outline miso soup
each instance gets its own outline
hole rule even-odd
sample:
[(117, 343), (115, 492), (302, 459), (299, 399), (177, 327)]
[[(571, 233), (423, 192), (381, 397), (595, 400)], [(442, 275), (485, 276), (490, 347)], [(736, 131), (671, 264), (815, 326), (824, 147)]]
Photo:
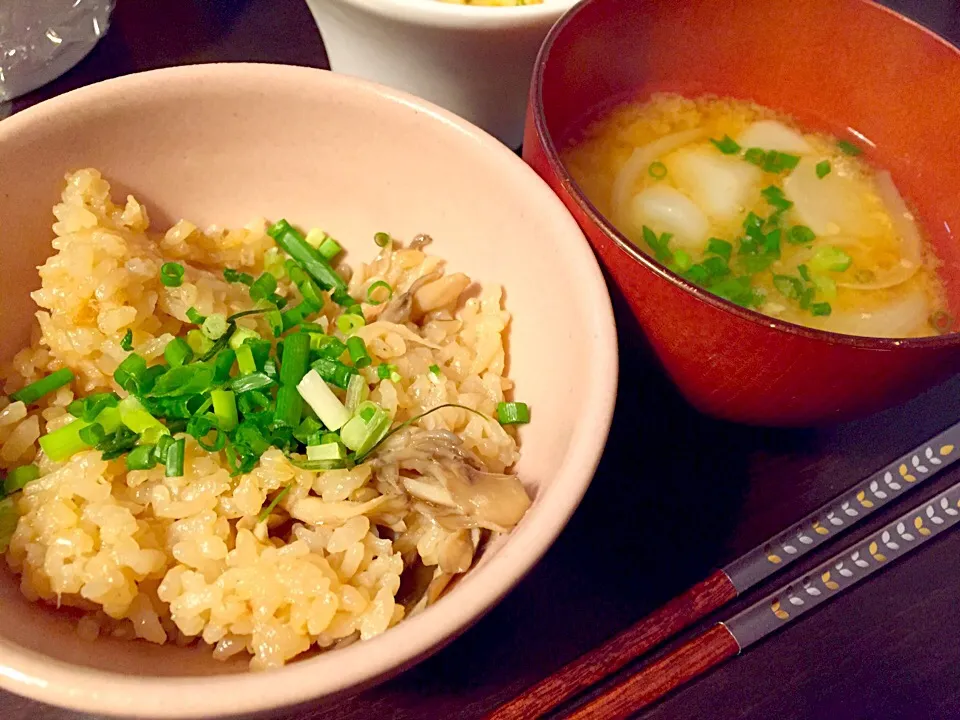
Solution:
[(732, 302), (789, 322), (839, 333), (879, 337), (915, 337), (942, 333), (949, 322), (935, 257), (889, 173), (865, 163), (857, 146), (823, 134), (804, 132), (793, 120), (751, 103), (713, 97), (693, 99), (663, 93), (646, 102), (621, 106), (589, 126), (562, 154), (570, 172), (590, 200), (636, 246), (685, 278)]

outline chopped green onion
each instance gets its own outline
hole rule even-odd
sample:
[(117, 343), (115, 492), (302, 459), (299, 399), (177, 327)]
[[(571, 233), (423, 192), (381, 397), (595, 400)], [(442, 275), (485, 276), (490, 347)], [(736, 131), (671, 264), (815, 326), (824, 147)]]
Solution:
[[(347, 284), (336, 272), (328, 262), (326, 258), (308, 244), (300, 233), (285, 220), (280, 220), (268, 229), (268, 233), (282, 249), (301, 265), (306, 272), (324, 289), (333, 291), (341, 296), (347, 294)], [(334, 297), (336, 302), (341, 302)]]
[(343, 389), (347, 389), (351, 375), (358, 374), (356, 369), (338, 361), (321, 357), (310, 365), (320, 376), (323, 380)]
[(276, 310), (266, 312), (264, 317), (270, 326), (273, 336), (278, 337), (283, 333), (284, 321), (280, 311)]
[(36, 465), (30, 464), (13, 468), (7, 475), (3, 483), (3, 494), (9, 495), (21, 490), (31, 481), (37, 479), (40, 475), (40, 471)]
[(721, 140), (711, 139), (710, 141), (714, 146), (724, 154), (730, 155), (738, 153), (742, 149), (740, 145), (727, 135), (725, 135)]
[(171, 397), (197, 394), (209, 391), (214, 383), (215, 368), (205, 363), (193, 363), (182, 367), (172, 368), (159, 378), (151, 391), (151, 396), (158, 397)]
[(814, 232), (809, 227), (802, 225), (797, 225), (790, 228), (788, 235), (789, 242), (795, 244), (805, 244), (813, 242), (816, 237)]
[(832, 310), (830, 303), (826, 302), (821, 302), (817, 303), (811, 303), (809, 307), (811, 313), (815, 316), (828, 316), (831, 314)]
[(277, 281), (275, 276), (268, 272), (263, 272), (254, 282), (250, 287), (249, 292), (251, 299), (255, 301), (264, 300), (270, 297), (277, 290)]
[(497, 408), (497, 415), (498, 419), (501, 424), (520, 424), (529, 423), (530, 419), (529, 410), (528, 406), (524, 403), (520, 402), (499, 402)]
[(270, 386), (274, 384), (274, 380), (266, 374), (262, 372), (253, 372), (234, 378), (230, 383), (230, 388), (238, 394), (249, 392), (253, 390), (259, 390)]
[(771, 150), (766, 154), (763, 164), (763, 170), (767, 172), (778, 173), (794, 169), (799, 162), (800, 157), (796, 155)]
[(300, 422), (302, 413), (302, 399), (295, 385), (282, 385), (277, 392), (276, 401), (276, 407), (274, 415), (274, 421), (277, 425), (285, 427), (293, 428), (297, 427)]
[(160, 279), (162, 284), (167, 287), (176, 288), (182, 285), (185, 271), (184, 266), (179, 263), (173, 262), (167, 262), (162, 265), (160, 271)]
[(186, 312), (186, 316), (191, 323), (198, 325), (202, 324), (205, 318), (199, 312), (196, 308), (191, 306)]
[(170, 341), (164, 349), (164, 358), (171, 368), (179, 367), (188, 364), (193, 358), (194, 353), (187, 341), (181, 337), (177, 337)]
[(842, 272), (849, 268), (852, 263), (852, 258), (844, 251), (834, 246), (826, 245), (818, 248), (809, 262), (810, 268), (816, 271), (822, 272), (827, 271)]
[(334, 431), (340, 429), (343, 425), (350, 418), (350, 414), (315, 369), (311, 369), (304, 377), (297, 386), (298, 391), (303, 399), (314, 411), (321, 422), (329, 429)]
[(346, 344), (351, 360), (356, 368), (361, 369), (367, 367), (372, 363), (372, 359), (368, 353), (364, 340), (361, 337), (355, 336), (348, 338)]
[(155, 442), (156, 438), (169, 432), (165, 426), (148, 412), (136, 397), (131, 395), (121, 401), (118, 406), (121, 422), (128, 428), (139, 435), (149, 434), (151, 441)]
[(429, 368), (429, 372), (437, 376), (441, 375), (441, 371), (440, 367), (436, 364), (432, 364)]
[[(373, 283), (368, 287), (366, 295), (368, 303), (372, 305), (379, 305), (391, 299), (393, 295), (393, 289), (390, 284), (382, 280)], [(378, 298), (374, 296), (377, 291), (383, 289), (387, 295)]]
[(308, 370), (310, 346), (310, 335), (299, 333), (286, 337), (281, 358), (280, 383), (286, 385), (297, 385)]
[[(193, 416), (188, 422), (185, 431), (197, 441), (201, 448), (208, 452), (217, 452), (223, 449), (226, 443), (227, 436), (220, 426), (216, 416), (210, 413), (201, 413)], [(213, 440), (208, 443), (207, 438), (211, 432), (215, 433)]]
[(121, 340), (120, 345), (123, 350), (127, 351), (131, 351), (133, 348), (133, 334), (132, 329), (128, 329)]
[(831, 164), (827, 159), (818, 163), (815, 168), (817, 177), (821, 179), (831, 172)]
[(282, 333), (302, 323), (307, 315), (311, 314), (316, 311), (308, 302), (305, 301), (292, 308), (285, 310), (281, 314)]
[(237, 327), (229, 341), (229, 345), (232, 349), (237, 350), (249, 339), (261, 339), (260, 335), (255, 331), (249, 328), (243, 327)]
[(120, 387), (130, 393), (139, 394), (145, 392), (148, 388), (146, 359), (136, 353), (131, 353), (118, 365), (113, 377)]
[(186, 333), (186, 341), (193, 354), (201, 357), (207, 354), (213, 346), (213, 342), (208, 338), (198, 329), (192, 329)]
[(841, 140), (837, 142), (837, 147), (844, 153), (850, 156), (858, 156), (863, 152), (861, 148), (846, 140)]
[(813, 283), (816, 288), (822, 295), (828, 299), (835, 299), (837, 292), (837, 287), (836, 282), (831, 276), (820, 274), (814, 274), (812, 278)]
[(253, 284), (254, 280), (253, 276), (247, 273), (238, 271), (230, 268), (225, 268), (223, 271), (223, 276), (226, 281), (232, 283), (240, 283), (249, 286)]
[(272, 275), (277, 279), (283, 279), (287, 274), (285, 257), (279, 247), (272, 247), (265, 252), (263, 264), (264, 271)]
[(803, 280), (809, 282), (811, 280), (808, 267), (804, 264), (800, 264), (798, 267), (798, 271)]
[(185, 440), (182, 437), (175, 440), (173, 444), (169, 446), (166, 454), (165, 467), (165, 477), (182, 477), (184, 473)]
[(744, 155), (744, 160), (759, 167), (764, 165), (766, 158), (766, 153), (763, 149), (754, 147), (747, 150)]
[(236, 356), (238, 367), (241, 377), (255, 373), (257, 368), (254, 358), (253, 351), (250, 345), (243, 344), (236, 348)]
[(48, 394), (68, 385), (74, 378), (73, 372), (67, 368), (62, 368), (38, 380), (11, 394), (10, 398), (15, 401), (31, 404)]
[(323, 427), (315, 418), (309, 416), (304, 418), (299, 427), (293, 433), (294, 438), (305, 444), (308, 444), (307, 440), (321, 431)]
[(150, 444), (144, 444), (133, 448), (126, 457), (126, 465), (128, 470), (148, 470), (154, 468), (158, 462), (156, 455), (156, 445)]
[(46, 456), (55, 462), (61, 462), (65, 461), (75, 454), (91, 446), (80, 437), (80, 431), (87, 427), (91, 424), (79, 419), (43, 436), (39, 440), (40, 446)]
[(347, 349), (346, 344), (333, 336), (315, 334), (311, 336), (311, 350), (317, 352), (321, 358), (339, 359)]
[(392, 373), (396, 370), (395, 366), (388, 364), (382, 364), (377, 367), (377, 375), (380, 380), (385, 380), (390, 378)]
[(797, 278), (785, 275), (773, 275), (773, 281), (774, 287), (784, 296), (791, 299), (799, 299), (803, 291), (802, 283)]
[(761, 191), (761, 195), (774, 207), (779, 211), (782, 212), (793, 206), (792, 202), (786, 198), (782, 190), (776, 186), (768, 186)]
[(733, 247), (730, 242), (716, 238), (710, 238), (708, 242), (706, 253), (710, 253), (715, 254), (728, 261), (730, 259)]
[(648, 171), (649, 175), (655, 179), (659, 180), (664, 178), (667, 176), (668, 172), (667, 168), (664, 163), (657, 161), (649, 164)]
[(98, 423), (93, 423), (80, 429), (78, 435), (79, 439), (89, 446), (95, 446), (101, 443), (104, 439), (106, 434), (102, 426)]
[(345, 404), (348, 411), (353, 412), (360, 404), (366, 400), (369, 393), (369, 389), (365, 378), (359, 374), (350, 375), (346, 389)]
[(350, 313), (344, 313), (337, 317), (336, 324), (339, 331), (345, 335), (349, 335), (365, 325), (365, 318), (361, 315)]
[(214, 313), (207, 317), (202, 323), (201, 330), (205, 336), (214, 341), (219, 339), (227, 332), (228, 324), (225, 315), (218, 313)]
[(339, 442), (328, 442), (323, 444), (313, 445), (307, 447), (306, 452), (307, 459), (312, 461), (321, 460), (342, 460), (346, 457), (344, 446)]
[(331, 260), (339, 254), (342, 250), (342, 249), (338, 242), (331, 237), (327, 236), (319, 246), (317, 249), (321, 256), (328, 261)]
[(319, 249), (324, 240), (327, 236), (325, 232), (317, 228), (310, 229), (305, 237), (305, 241), (315, 249)]
[(109, 408), (116, 407), (120, 400), (119, 396), (112, 392), (106, 393), (96, 393), (79, 400), (75, 400), (67, 407), (71, 414), (88, 422), (93, 422), (100, 414), (104, 409)]
[(154, 449), (154, 456), (159, 463), (165, 463), (168, 451), (175, 441), (173, 437), (169, 435), (164, 435), (159, 438)]
[(674, 263), (680, 272), (685, 272), (691, 268), (693, 264), (693, 260), (690, 254), (680, 248), (674, 252)]
[(239, 421), (235, 395), (234, 391), (219, 389), (211, 391), (211, 396), (214, 414), (217, 419), (220, 428), (225, 432), (232, 432), (237, 426)]
[(375, 403), (367, 401), (359, 406), (357, 412), (343, 426), (340, 432), (341, 440), (346, 447), (352, 450), (358, 455), (366, 454), (384, 437), (389, 430), (391, 421), (390, 416), (385, 410)]
[(13, 498), (7, 498), (0, 501), (0, 554), (6, 553), (19, 521), (19, 515), (16, 504)]
[(266, 507), (262, 510), (258, 516), (258, 522), (263, 522), (267, 520), (282, 499), (289, 491), (291, 486), (288, 485), (280, 490)]
[(384, 232), (377, 232), (374, 236), (375, 243), (378, 247), (383, 248), (387, 246), (391, 241), (391, 237), (388, 233)]

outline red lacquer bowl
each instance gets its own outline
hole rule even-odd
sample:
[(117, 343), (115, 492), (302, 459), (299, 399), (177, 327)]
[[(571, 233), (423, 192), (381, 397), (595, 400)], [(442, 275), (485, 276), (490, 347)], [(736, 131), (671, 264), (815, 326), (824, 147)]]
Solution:
[(901, 402), (960, 370), (960, 334), (905, 340), (860, 338), (807, 329), (745, 310), (697, 288), (640, 252), (601, 215), (570, 178), (557, 153), (602, 108), (664, 90), (692, 96), (710, 93), (750, 100), (793, 115), (807, 128), (827, 131), (868, 145), (867, 159), (890, 170), (901, 191), (913, 203), (940, 259), (954, 316), (960, 306), (960, 250), (950, 228), (960, 229), (960, 65), (960, 52), (942, 39), (887, 9), (863, 0), (687, 0), (586, 0), (568, 13), (551, 31), (540, 53), (532, 84), (523, 154), (526, 161), (551, 185), (580, 223), (601, 260), (613, 290), (625, 299), (669, 376), (692, 404), (705, 413), (739, 422), (779, 426), (814, 425), (852, 418)]

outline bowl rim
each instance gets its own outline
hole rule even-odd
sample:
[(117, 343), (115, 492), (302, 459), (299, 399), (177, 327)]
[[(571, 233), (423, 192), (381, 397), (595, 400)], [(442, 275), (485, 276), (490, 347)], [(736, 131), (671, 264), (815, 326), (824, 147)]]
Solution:
[(50, 121), (73, 110), (94, 108), (148, 87), (152, 93), (199, 85), (207, 87), (291, 86), (302, 92), (362, 96), (431, 118), (431, 133), (456, 133), (467, 143), (483, 148), (485, 156), (515, 182), (529, 186), (529, 206), (563, 229), (570, 241), (559, 245), (580, 274), (579, 290), (585, 309), (585, 323), (593, 332), (588, 358), (595, 370), (582, 380), (590, 386), (585, 393), (590, 399), (578, 425), (591, 431), (573, 433), (560, 470), (554, 477), (548, 492), (541, 493), (532, 509), (537, 523), (520, 524), (476, 575), (466, 574), (472, 592), (460, 595), (458, 603), (441, 602), (368, 641), (289, 664), (275, 671), (204, 676), (148, 676), (128, 675), (67, 663), (0, 639), (0, 687), (34, 699), (88, 713), (125, 717), (144, 707), (156, 718), (208, 718), (273, 710), (366, 687), (406, 669), (454, 639), (502, 599), (541, 558), (565, 526), (593, 478), (609, 432), (616, 397), (618, 368), (617, 338), (612, 305), (599, 265), (572, 215), (544, 181), (512, 151), (484, 131), (434, 104), (378, 84), (313, 68), (265, 63), (214, 63), (160, 69), (123, 76), (80, 88), (26, 109), (0, 123), (0, 144), (22, 129)]
[[(835, 345), (874, 350), (887, 351), (897, 348), (918, 349), (933, 349), (960, 345), (960, 331), (916, 338), (876, 337), (843, 334), (807, 327), (772, 317), (755, 310), (741, 307), (696, 285), (670, 270), (654, 258), (641, 251), (600, 212), (573, 178), (561, 158), (552, 134), (547, 127), (543, 98), (543, 87), (545, 71), (558, 39), (584, 10), (604, 0), (583, 0), (563, 15), (548, 33), (538, 53), (531, 82), (531, 100), (533, 125), (550, 169), (559, 180), (563, 189), (595, 226), (624, 253), (649, 271), (708, 305), (755, 325), (762, 325), (776, 332)], [(892, 20), (903, 22), (947, 48), (960, 60), (960, 49), (928, 28), (896, 11), (870, 0), (846, 0), (873, 10), (879, 10), (891, 16)]]
[(517, 6), (475, 6), (446, 2), (442, 0), (308, 0), (312, 3), (338, 3), (369, 14), (385, 17), (406, 24), (416, 24), (447, 29), (500, 29), (542, 24), (545, 19), (554, 21), (576, 4), (579, 0), (545, 0), (540, 4)]

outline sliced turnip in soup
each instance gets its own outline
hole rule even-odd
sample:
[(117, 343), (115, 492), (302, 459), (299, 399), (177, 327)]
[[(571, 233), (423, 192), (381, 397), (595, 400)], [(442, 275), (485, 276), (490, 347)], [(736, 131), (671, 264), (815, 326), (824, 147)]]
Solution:
[(781, 152), (804, 155), (812, 153), (814, 149), (804, 138), (801, 134), (781, 122), (770, 120), (765, 120), (752, 123), (738, 136), (737, 141), (743, 148), (758, 148), (768, 151), (773, 150)]
[(931, 310), (927, 294), (918, 288), (897, 296), (892, 302), (867, 312), (855, 311), (835, 312), (823, 321), (823, 329), (839, 333), (872, 337), (904, 337), (909, 335), (918, 327), (922, 327), (930, 315)]
[(701, 250), (705, 247), (710, 231), (710, 224), (708, 218), (698, 205), (681, 192), (671, 187), (658, 185), (646, 189), (634, 196), (630, 204), (630, 219), (637, 236), (644, 225), (648, 226), (657, 233), (669, 233), (673, 236), (670, 242), (671, 248), (681, 248), (689, 250)]
[(882, 228), (866, 200), (872, 193), (871, 187), (864, 181), (832, 172), (821, 178), (816, 173), (817, 158), (803, 158), (783, 183), (785, 194), (794, 204), (792, 213), (798, 222), (809, 227), (818, 236), (843, 234), (861, 237), (868, 237), (882, 232)]
[(710, 147), (680, 149), (668, 158), (668, 167), (677, 186), (688, 193), (690, 197), (710, 218), (720, 221), (734, 220), (758, 194), (762, 174), (759, 168), (743, 161), (740, 157), (719, 154)]

